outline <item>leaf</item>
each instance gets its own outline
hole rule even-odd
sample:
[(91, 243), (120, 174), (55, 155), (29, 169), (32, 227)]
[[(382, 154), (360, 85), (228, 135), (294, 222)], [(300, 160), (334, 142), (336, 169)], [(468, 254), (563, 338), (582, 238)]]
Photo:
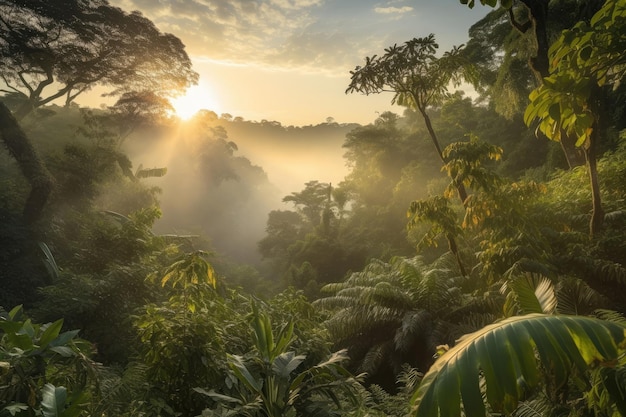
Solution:
[(43, 253), (45, 257), (44, 262), (46, 268), (53, 279), (58, 279), (60, 272), (60, 270), (51, 251), (45, 242), (38, 242), (38, 244)]
[(557, 121), (560, 120), (561, 113), (560, 108), (560, 103), (557, 102), (550, 105), (549, 110), (548, 112), (551, 118)]
[[(459, 407), (446, 404), (451, 398), (457, 400), (459, 391), (465, 416), (484, 415), (485, 405), (476, 398), (480, 369), (485, 374), (487, 401), (495, 412), (511, 412), (523, 396), (524, 390), (535, 387), (538, 382), (537, 374), (539, 367), (538, 361), (551, 370), (557, 381), (564, 380), (573, 366), (583, 371), (593, 362), (605, 363), (616, 359), (625, 346), (626, 328), (617, 324), (593, 318), (577, 316), (561, 316), (535, 314), (510, 318), (486, 327), (461, 339), (458, 344), (445, 353), (429, 370), (411, 400), (413, 416), (437, 416), (445, 410), (452, 410), (448, 417), (460, 416)], [(541, 359), (535, 357), (535, 349)]]
[(51, 342), (58, 337), (61, 329), (63, 325), (63, 319), (59, 319), (53, 323), (43, 326), (42, 325), (43, 332), (39, 339), (39, 344), (40, 348), (44, 348)]
[(258, 393), (261, 391), (262, 385), (260, 382), (255, 379), (245, 365), (241, 356), (235, 355), (228, 355), (229, 362), (228, 363), (230, 367), (241, 382), (254, 393)]
[(581, 60), (586, 61), (588, 61), (591, 56), (593, 49), (591, 45), (586, 45), (586, 46), (582, 48), (579, 52), (579, 56)]
[(23, 313), (23, 306), (20, 304), (11, 309), (8, 315), (10, 320), (16, 320), (16, 316), (17, 317)]
[(272, 368), (273, 372), (282, 378), (288, 380), (291, 373), (306, 359), (306, 355), (297, 355), (292, 351), (286, 352), (278, 356), (272, 364)]
[(59, 354), (60, 355), (64, 357), (70, 357), (74, 356), (74, 351), (70, 348), (66, 346), (54, 346), (49, 349), (49, 350)]
[(6, 406), (1, 409), (0, 410), (0, 415), (2, 415), (4, 411), (6, 411), (12, 416), (19, 415), (23, 411), (29, 410), (30, 407), (28, 405), (20, 403), (15, 403), (17, 404), (11, 404)]
[(45, 417), (58, 417), (62, 416), (67, 398), (67, 390), (63, 387), (57, 387), (47, 382), (42, 389), (42, 399), (41, 404), (43, 415)]
[(49, 343), (49, 346), (63, 346), (65, 345), (76, 337), (80, 331), (81, 330), (70, 330), (72, 331), (67, 331), (62, 333), (57, 337)]
[(510, 291), (507, 300), (508, 304), (510, 296), (515, 299), (514, 305), (519, 309), (519, 314), (528, 314), (535, 313), (552, 314), (556, 311), (557, 300), (552, 283), (548, 278), (543, 278), (537, 282), (531, 277), (523, 276), (508, 281), (503, 287), (503, 292)]
[(242, 404), (241, 400), (233, 397), (217, 393), (213, 390), (208, 391), (202, 388), (196, 387), (192, 389), (193, 391), (209, 397), (219, 402), (227, 402), (231, 403)]

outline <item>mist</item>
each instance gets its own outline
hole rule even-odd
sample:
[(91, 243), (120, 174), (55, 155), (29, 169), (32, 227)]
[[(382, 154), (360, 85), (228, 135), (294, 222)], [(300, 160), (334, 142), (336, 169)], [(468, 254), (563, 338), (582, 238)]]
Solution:
[(147, 185), (159, 187), (161, 191), (159, 197), (162, 215), (155, 225), (155, 232), (163, 234), (196, 235), (208, 240), (215, 251), (237, 263), (257, 264), (261, 260), (257, 250), (257, 243), (264, 235), (269, 211), (277, 209), (291, 209), (290, 205), (281, 201), (284, 196), (303, 189), (305, 183), (311, 180), (336, 184), (340, 182), (348, 172), (344, 159), (342, 146), (346, 133), (358, 125), (340, 125), (333, 122), (303, 127), (283, 126), (276, 122), (253, 122), (227, 116), (219, 118), (213, 112), (203, 111), (194, 118), (171, 128), (141, 133), (128, 140), (124, 146), (135, 167), (140, 165), (146, 168), (167, 167), (167, 174), (159, 178), (148, 178), (143, 180)]

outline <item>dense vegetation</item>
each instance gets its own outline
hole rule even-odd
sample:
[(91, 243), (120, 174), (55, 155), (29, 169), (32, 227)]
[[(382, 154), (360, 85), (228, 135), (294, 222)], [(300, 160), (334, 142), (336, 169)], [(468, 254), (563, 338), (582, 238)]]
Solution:
[[(251, 122), (203, 110), (187, 124), (171, 116), (168, 98), (197, 79), (181, 42), (137, 13), (127, 13), (106, 3), (70, 1), (61, 11), (55, 2), (0, 0), (0, 74), (5, 83), (0, 98), (0, 220), (0, 416), (458, 416), (511, 415), (626, 416), (626, 116), (624, 109), (626, 6), (623, 1), (480, 1), (495, 8), (471, 28), (468, 45), (440, 54), (434, 35), (413, 39), (371, 57), (353, 71), (346, 92), (385, 93), (405, 108), (403, 115), (384, 113), (367, 126), (327, 124), (305, 128), (285, 127), (276, 122)], [(243, 154), (252, 141), (233, 141), (243, 131), (261, 136), (346, 134), (342, 146), (349, 173), (336, 185), (314, 177), (282, 198), (288, 209), (277, 209), (272, 201), (280, 200), (265, 171)], [(107, 109), (80, 109), (73, 99), (95, 85), (107, 86), (119, 100)], [(166, 166), (132, 167), (144, 148), (170, 153)], [(472, 83), (481, 96), (477, 101), (452, 90), (461, 81)], [(163, 211), (168, 211), (168, 233), (158, 223)], [(64, 96), (64, 108), (49, 102)]]

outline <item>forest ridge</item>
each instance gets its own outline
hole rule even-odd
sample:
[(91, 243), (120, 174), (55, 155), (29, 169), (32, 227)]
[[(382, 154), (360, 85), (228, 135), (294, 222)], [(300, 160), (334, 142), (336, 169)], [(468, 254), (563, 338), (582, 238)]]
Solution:
[[(174, 115), (172, 98), (199, 80), (182, 42), (142, 15), (112, 6), (105, 0), (56, 2), (0, 0), (0, 204), (0, 416), (440, 416), (531, 415), (626, 416), (626, 129), (625, 95), (626, 5), (623, 1), (531, 0), (461, 0), (457, 7), (490, 7), (489, 13), (471, 27), (467, 44), (440, 52), (435, 34), (422, 34), (367, 56), (346, 78), (346, 94), (383, 94), (403, 109), (402, 115), (385, 111), (367, 125), (327, 123), (304, 127), (284, 126), (274, 121), (254, 122), (204, 109), (185, 122)], [(95, 87), (107, 89), (116, 103), (96, 109), (77, 106), (75, 99)], [(474, 100), (455, 90), (468, 82), (480, 96)]]

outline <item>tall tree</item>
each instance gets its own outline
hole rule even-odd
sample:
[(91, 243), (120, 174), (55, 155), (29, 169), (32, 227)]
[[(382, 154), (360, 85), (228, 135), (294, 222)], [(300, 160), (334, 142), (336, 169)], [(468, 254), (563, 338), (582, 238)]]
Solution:
[(93, 0), (86, 2), (75, 0), (61, 3), (38, 0), (20, 1), (0, 0), (0, 75), (7, 88), (1, 91), (19, 93), (26, 99), (16, 111), (16, 116), (19, 120), (35, 109), (62, 97), (68, 105), (81, 94), (100, 84), (114, 89), (108, 94), (115, 95), (130, 91), (150, 91), (166, 95), (179, 92), (197, 81), (197, 75), (192, 69), (190, 60), (181, 41), (173, 35), (160, 32), (153, 23), (138, 12), (127, 13), (120, 9), (109, 5), (106, 0)]
[(626, 74), (626, 60), (623, 53), (626, 43), (623, 35), (626, 10), (624, 3), (616, 0), (607, 0), (603, 8), (594, 15), (590, 25), (583, 21), (570, 30), (565, 30), (550, 50), (551, 65), (550, 76), (545, 78), (545, 83), (531, 94), (531, 102), (525, 114), (525, 122), (530, 125), (536, 118), (540, 120), (538, 128), (549, 138), (561, 142), (567, 137), (576, 138), (576, 145), (583, 148), (590, 178), (593, 208), (590, 223), (590, 233), (593, 237), (601, 228), (604, 216), (597, 173), (596, 152), (601, 133), (604, 113), (601, 88), (619, 84)]
[[(106, 0), (51, 2), (40, 0), (15, 1), (0, 0), (0, 78), (5, 86), (0, 92), (23, 98), (14, 113), (15, 118), (19, 121), (35, 109), (62, 97), (68, 105), (81, 94), (98, 85), (111, 87), (110, 96), (135, 91), (150, 91), (163, 96), (175, 94), (196, 82), (197, 78), (181, 41), (173, 35), (161, 33), (152, 22), (137, 12), (127, 13), (118, 8), (110, 6)], [(17, 160), (24, 174), (39, 164), (36, 153), (25, 135), (11, 133), (16, 129), (10, 118), (3, 117), (1, 121), (3, 133), (1, 138), (9, 151)], [(27, 221), (32, 222), (38, 218), (46, 202), (50, 184), (43, 186), (34, 186), (24, 211)]]
[[(396, 45), (385, 49), (385, 54), (378, 56), (367, 57), (364, 67), (358, 66), (351, 73), (351, 83), (345, 92), (349, 93), (358, 92), (366, 94), (377, 94), (383, 92), (394, 92), (392, 102), (417, 110), (423, 118), (431, 140), (443, 164), (447, 162), (443, 155), (439, 139), (433, 127), (428, 111), (429, 107), (441, 105), (450, 95), (448, 89), (450, 84), (459, 85), (462, 80), (471, 78), (470, 68), (462, 56), (461, 49), (456, 47), (451, 51), (447, 52), (440, 58), (435, 55), (438, 48), (434, 35), (430, 35), (423, 38), (414, 38), (400, 46)], [(467, 193), (463, 184), (457, 184), (458, 193), (462, 203), (467, 199)]]
[[(535, 76), (536, 82), (535, 86), (541, 85), (544, 78), (550, 76), (549, 50), (551, 42), (550, 28), (556, 25), (557, 31), (567, 28), (562, 26), (564, 21), (574, 23), (579, 20), (587, 20), (602, 6), (602, 0), (588, 0), (583, 2), (573, 1), (565, 1), (551, 2), (547, 0), (480, 0), (480, 4), (496, 7), (499, 2), (502, 11), (508, 16), (509, 23), (519, 34), (524, 35), (529, 42), (517, 42), (508, 40), (509, 47), (515, 49), (515, 54), (505, 53), (500, 71), (505, 70), (510, 74), (503, 75), (510, 80), (515, 79), (518, 84), (516, 90), (527, 87), (530, 80), (520, 75), (519, 56), (528, 56), (528, 64)], [(581, 154), (576, 150), (575, 139), (564, 134), (561, 146), (570, 167), (581, 165), (585, 162)], [(460, 0), (461, 4), (466, 4), (472, 9), (475, 4), (475, 0)], [(493, 27), (493, 23), (486, 25)]]

